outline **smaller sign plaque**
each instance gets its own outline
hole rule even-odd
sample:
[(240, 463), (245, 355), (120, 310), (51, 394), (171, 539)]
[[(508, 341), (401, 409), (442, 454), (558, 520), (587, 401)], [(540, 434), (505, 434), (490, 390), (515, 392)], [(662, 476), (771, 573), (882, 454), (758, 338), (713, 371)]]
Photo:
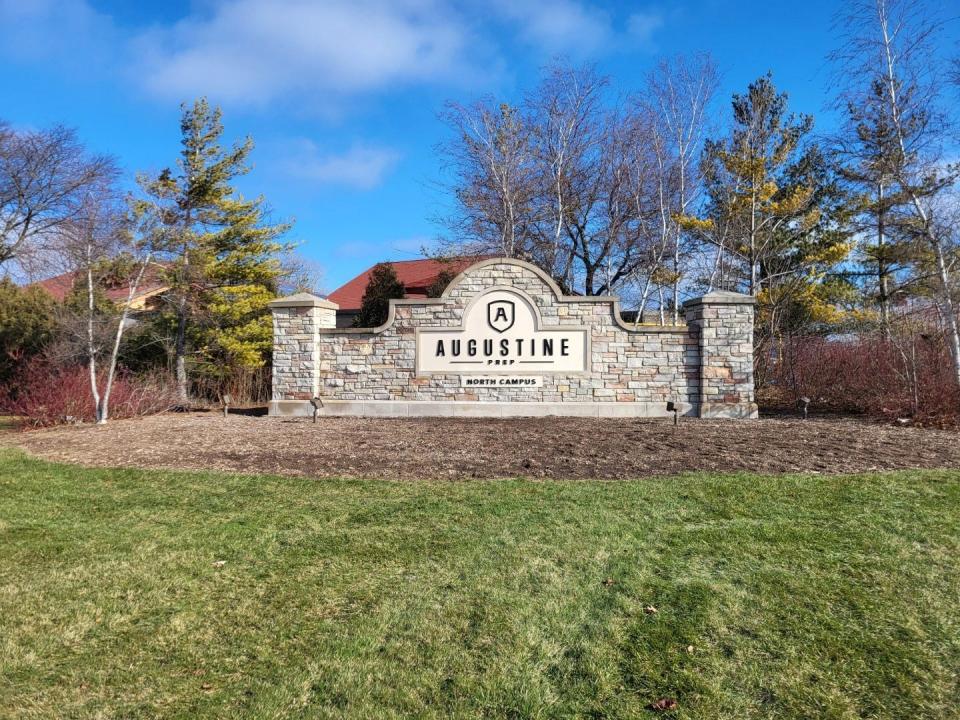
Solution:
[(460, 383), (461, 387), (466, 387), (477, 388), (481, 387), (502, 388), (540, 388), (543, 384), (542, 376), (487, 375), (464, 375), (460, 377)]

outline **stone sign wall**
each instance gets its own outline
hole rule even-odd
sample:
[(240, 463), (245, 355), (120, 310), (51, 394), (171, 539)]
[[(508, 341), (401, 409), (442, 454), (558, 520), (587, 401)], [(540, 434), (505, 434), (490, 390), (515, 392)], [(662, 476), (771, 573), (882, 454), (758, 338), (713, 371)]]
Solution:
[(269, 412), (278, 415), (312, 415), (311, 398), (321, 398), (321, 414), (412, 416), (445, 415), (494, 416), (523, 415), (664, 416), (668, 400), (679, 403), (684, 414), (707, 417), (755, 417), (752, 343), (753, 299), (736, 293), (714, 292), (685, 304), (686, 325), (675, 327), (637, 325), (622, 322), (617, 298), (564, 296), (545, 272), (524, 261), (498, 258), (477, 262), (454, 279), (439, 299), (392, 300), (388, 320), (379, 328), (335, 328), (337, 305), (304, 293), (271, 303), (274, 330), (273, 397)]

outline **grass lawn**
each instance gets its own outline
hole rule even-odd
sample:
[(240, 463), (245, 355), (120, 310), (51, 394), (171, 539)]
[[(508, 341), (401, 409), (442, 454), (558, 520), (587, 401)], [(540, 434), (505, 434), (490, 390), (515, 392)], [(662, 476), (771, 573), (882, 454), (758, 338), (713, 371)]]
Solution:
[[(407, 717), (960, 718), (960, 470), (837, 477), (688, 476), (664, 480), (608, 483), (508, 481), (455, 483), (338, 481), (131, 470), (89, 470), (31, 460), (17, 452), (0, 450), (0, 717)], [(676, 699), (678, 708), (658, 714), (645, 708), (663, 696)]]

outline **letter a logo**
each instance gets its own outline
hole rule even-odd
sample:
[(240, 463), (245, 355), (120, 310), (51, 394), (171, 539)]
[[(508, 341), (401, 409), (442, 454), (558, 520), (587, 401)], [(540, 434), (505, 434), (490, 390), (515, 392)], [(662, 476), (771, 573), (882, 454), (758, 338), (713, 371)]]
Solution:
[(506, 300), (501, 300), (490, 302), (487, 307), (487, 317), (489, 326), (497, 332), (502, 333), (509, 329), (513, 326), (515, 317), (514, 312), (514, 302)]

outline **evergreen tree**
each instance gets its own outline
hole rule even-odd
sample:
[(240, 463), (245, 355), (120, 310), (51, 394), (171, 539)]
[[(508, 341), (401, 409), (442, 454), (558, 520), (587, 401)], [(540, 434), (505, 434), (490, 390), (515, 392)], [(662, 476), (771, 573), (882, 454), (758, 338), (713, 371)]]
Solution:
[[(781, 275), (787, 275), (807, 264), (821, 264), (828, 256), (841, 257), (845, 246), (836, 248), (837, 236), (824, 233), (838, 207), (839, 191), (827, 162), (817, 145), (806, 141), (813, 126), (813, 117), (788, 115), (786, 94), (778, 93), (769, 74), (750, 84), (746, 94), (734, 95), (732, 103), (734, 124), (727, 139), (707, 141), (704, 156), (708, 195), (707, 222), (732, 224), (730, 244), (723, 249), (741, 262), (746, 292), (756, 296)], [(782, 267), (785, 262), (794, 267)]]
[(56, 324), (55, 313), (55, 302), (51, 296), (38, 287), (19, 288), (8, 278), (1, 278), (0, 283), (0, 383), (7, 382), (21, 364), (37, 354), (53, 336)]
[(837, 151), (841, 162), (841, 176), (850, 188), (851, 227), (861, 238), (856, 256), (857, 266), (850, 274), (861, 288), (868, 305), (879, 309), (879, 323), (885, 335), (889, 337), (891, 320), (890, 307), (894, 297), (901, 295), (911, 281), (909, 270), (911, 264), (919, 260), (918, 249), (910, 234), (904, 232), (900, 220), (909, 210), (907, 200), (898, 190), (895, 179), (897, 147), (896, 129), (885, 102), (885, 89), (881, 82), (874, 82), (870, 92), (858, 102), (848, 101), (846, 105), (846, 121), (838, 141)]
[(950, 130), (941, 72), (940, 33), (944, 19), (923, 4), (903, 0), (850, 0), (839, 17), (844, 33), (842, 48), (831, 55), (841, 69), (841, 96), (845, 105), (869, 109), (880, 122), (883, 143), (877, 143), (873, 154), (889, 189), (884, 190), (884, 230), (894, 224), (902, 239), (913, 238), (918, 252), (912, 266), (914, 287), (921, 287), (934, 298), (944, 328), (955, 381), (960, 386), (960, 319), (956, 269), (960, 246), (958, 242), (955, 195), (960, 176), (960, 164), (951, 163)]
[(182, 148), (176, 171), (166, 169), (154, 178), (139, 178), (145, 198), (138, 203), (139, 211), (156, 213), (159, 244), (170, 262), (166, 274), (171, 288), (166, 296), (180, 400), (187, 401), (189, 390), (188, 356), (195, 359), (194, 366), (216, 374), (262, 365), (270, 352), (272, 330), (266, 304), (275, 297), (281, 269), (278, 256), (288, 247), (279, 238), (291, 227), (288, 223), (268, 224), (263, 196), (248, 201), (233, 188), (234, 180), (248, 172), (247, 159), (254, 145), (250, 137), (226, 151), (219, 145), (223, 131), (220, 108), (212, 108), (203, 97), (190, 106), (182, 106)]
[(447, 287), (455, 278), (457, 274), (450, 270), (445, 268), (439, 272), (434, 280), (427, 289), (427, 297), (432, 298), (440, 298)]
[(738, 273), (732, 282), (722, 282), (722, 287), (740, 287), (758, 299), (758, 339), (778, 339), (791, 318), (805, 317), (812, 321), (835, 320), (832, 297), (842, 290), (831, 271), (850, 254), (849, 234), (843, 229), (846, 209), (845, 200), (834, 169), (815, 142), (809, 140), (814, 118), (788, 114), (786, 94), (778, 93), (769, 74), (751, 84), (746, 94), (733, 96), (733, 126), (727, 139), (706, 142), (704, 160), (708, 199), (705, 219), (686, 223), (708, 241), (723, 240), (717, 251), (723, 256), (721, 265)]
[(378, 263), (373, 269), (362, 299), (360, 312), (353, 322), (355, 327), (378, 327), (387, 321), (389, 310), (389, 300), (394, 299), (402, 299), (405, 294), (404, 284), (399, 280), (394, 267), (391, 263)]

